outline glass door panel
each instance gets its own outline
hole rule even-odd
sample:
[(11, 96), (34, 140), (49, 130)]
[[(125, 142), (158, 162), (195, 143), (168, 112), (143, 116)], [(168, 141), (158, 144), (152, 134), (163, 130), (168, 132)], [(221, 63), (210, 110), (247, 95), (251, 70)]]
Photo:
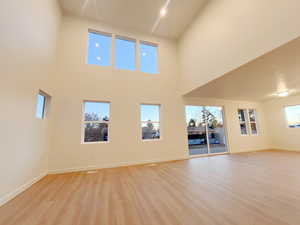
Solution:
[(207, 129), (205, 110), (205, 108), (201, 106), (186, 106), (186, 116), (187, 128), (188, 136), (189, 154), (191, 155), (208, 154), (209, 152), (208, 148)]
[(215, 106), (186, 106), (186, 118), (188, 137), (189, 154), (192, 155), (210, 154), (217, 153), (223, 153), (228, 152), (226, 136), (226, 131), (224, 125), (224, 121), (223, 108)]
[(207, 122), (208, 132), (209, 152), (212, 153), (223, 153), (228, 151), (227, 148), (226, 133), (224, 125), (223, 115), (223, 111), (222, 107), (209, 106), (205, 107), (205, 108), (207, 112)]

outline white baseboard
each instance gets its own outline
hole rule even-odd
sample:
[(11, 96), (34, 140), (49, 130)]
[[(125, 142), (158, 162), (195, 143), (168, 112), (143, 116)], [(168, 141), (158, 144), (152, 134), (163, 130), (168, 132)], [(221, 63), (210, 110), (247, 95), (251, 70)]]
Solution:
[(232, 152), (229, 154), (235, 154), (250, 153), (254, 153), (258, 152), (267, 151), (273, 150), (273, 147), (272, 149), (270, 148), (266, 149), (261, 149), (247, 150), (242, 151)]
[(47, 172), (44, 172), (44, 173), (37, 177), (36, 177), (29, 181), (7, 194), (0, 198), (0, 207), (11, 200), (15, 198), (15, 197), (29, 188), (34, 184), (43, 178), (47, 175)]
[[(163, 159), (143, 160), (139, 161), (119, 162), (98, 166), (96, 165), (83, 167), (69, 168), (50, 170), (46, 172), (22, 185), (13, 191), (7, 194), (0, 198), (0, 207), (14, 198), (21, 193), (29, 188), (34, 184), (43, 178), (48, 174), (58, 174), (74, 172), (86, 171), (93, 170), (108, 168), (113, 168), (125, 166), (144, 165), (142, 164), (158, 163), (174, 161), (181, 160), (186, 160), (192, 158), (188, 156), (185, 157), (181, 156), (169, 159)], [(270, 149), (262, 149), (260, 150), (230, 153), (233, 154), (238, 154), (243, 153), (256, 152), (270, 150)], [(288, 151), (294, 151), (292, 150), (285, 150)], [(278, 150), (282, 150), (283, 149), (278, 149)], [(271, 149), (277, 150), (273, 148)]]
[(272, 150), (282, 151), (295, 152), (300, 152), (300, 149), (286, 148), (272, 148)]
[(159, 163), (172, 161), (181, 160), (185, 160), (190, 158), (188, 157), (176, 157), (178, 158), (166, 159), (160, 159), (148, 160), (136, 161), (122, 162), (118, 162), (110, 164), (105, 165), (105, 164), (100, 166), (100, 165), (89, 166), (83, 167), (70, 168), (60, 169), (50, 170), (49, 169), (48, 174), (60, 174), (65, 173), (76, 172), (85, 171), (102, 169), (109, 168), (114, 168), (126, 166), (130, 166), (147, 164), (154, 163)]

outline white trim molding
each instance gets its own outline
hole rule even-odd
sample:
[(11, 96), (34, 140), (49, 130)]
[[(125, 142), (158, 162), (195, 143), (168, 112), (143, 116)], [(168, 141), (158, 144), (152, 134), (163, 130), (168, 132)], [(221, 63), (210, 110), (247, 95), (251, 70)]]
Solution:
[(39, 181), (47, 175), (47, 172), (45, 172), (43, 173), (37, 177), (36, 177), (29, 181), (12, 191), (8, 193), (2, 197), (0, 197), (0, 207), (5, 204), (7, 203), (26, 190), (31, 187), (31, 186)]
[(135, 161), (121, 162), (117, 162), (109, 164), (97, 165), (82, 167), (78, 167), (70, 168), (58, 169), (50, 170), (49, 169), (48, 174), (58, 174), (74, 172), (79, 172), (83, 171), (96, 170), (110, 168), (114, 168), (128, 166), (142, 165), (146, 164), (157, 163), (161, 163), (173, 161), (184, 160), (186, 160), (190, 158), (188, 156), (184, 157), (180, 156), (182, 157), (178, 157), (169, 159), (157, 159), (149, 160)]

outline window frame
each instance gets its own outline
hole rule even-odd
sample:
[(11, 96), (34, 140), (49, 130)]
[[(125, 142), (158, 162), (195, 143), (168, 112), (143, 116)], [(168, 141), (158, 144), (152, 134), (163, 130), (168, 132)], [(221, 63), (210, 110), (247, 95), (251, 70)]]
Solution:
[[(113, 41), (114, 47), (114, 61), (113, 65), (115, 69), (119, 70), (130, 71), (140, 71), (140, 63), (138, 61), (138, 49), (139, 41), (137, 39), (128, 37), (126, 36), (118, 35), (114, 35), (113, 37), (114, 39), (114, 43)], [(135, 56), (134, 62), (135, 64), (135, 68), (133, 70), (129, 69), (119, 68), (117, 66), (117, 40), (121, 40), (125, 41), (132, 42), (135, 44), (134, 52)]]
[[(160, 141), (162, 140), (162, 134), (161, 117), (161, 110), (162, 106), (161, 104), (149, 103), (141, 103), (139, 104), (140, 110), (140, 120), (139, 124), (140, 128), (140, 140), (143, 142)], [(154, 124), (159, 124), (159, 131), (160, 135), (159, 138), (149, 139), (143, 139), (143, 132), (142, 125), (143, 123), (147, 123), (149, 121), (142, 121), (142, 105), (151, 106), (158, 106), (159, 120), (160, 121), (150, 121)]]
[[(113, 56), (114, 50), (114, 41), (115, 37), (113, 33), (106, 32), (93, 29), (89, 28), (88, 30), (87, 47), (86, 64), (90, 66), (103, 67), (109, 67), (114, 66), (114, 54)], [(106, 36), (111, 38), (111, 45), (110, 54), (109, 65), (105, 65), (91, 64), (89, 62), (89, 51), (90, 43), (89, 34), (91, 33), (97, 34), (99, 35)]]
[[(155, 75), (160, 74), (160, 68), (159, 57), (160, 59), (159, 54), (160, 56), (159, 48), (159, 44), (147, 41), (140, 40), (139, 43), (138, 47), (139, 61), (139, 71), (143, 73), (148, 74)], [(151, 73), (142, 71), (142, 62), (141, 47), (142, 43), (144, 45), (153, 46), (151, 47), (156, 47), (157, 49), (157, 57), (156, 61), (157, 65), (157, 73)]]
[[(249, 125), (250, 135), (253, 136), (258, 136), (260, 132), (259, 131), (259, 126), (257, 113), (257, 109), (253, 108), (250, 108), (246, 111), (248, 112), (247, 116), (248, 114), (248, 119)], [(250, 110), (253, 110), (255, 119), (255, 121), (251, 121), (250, 118)], [(255, 124), (256, 128), (256, 133), (253, 133), (253, 131), (251, 125), (251, 124)]]
[[(257, 109), (255, 108), (238, 108), (238, 120), (239, 118), (239, 110), (243, 110), (245, 115), (245, 120), (246, 121), (242, 122), (239, 120), (240, 135), (243, 136), (258, 136), (260, 133), (259, 123), (257, 113)], [(246, 126), (246, 128), (247, 134), (242, 134), (241, 129), (241, 124), (245, 124)], [(250, 118), (250, 113), (249, 115), (250, 110), (253, 110), (254, 112), (255, 121), (251, 121)], [(255, 124), (256, 126), (256, 133), (253, 133), (253, 131), (251, 125), (251, 124)]]
[[(248, 110), (245, 108), (238, 108), (238, 117), (239, 123), (240, 135), (243, 136), (248, 136), (250, 133), (248, 121)], [(244, 113), (245, 121), (242, 122), (239, 118), (239, 110), (242, 110)], [(241, 124), (245, 124), (246, 128), (246, 134), (242, 134), (241, 125)]]
[[(87, 145), (92, 144), (106, 144), (110, 143), (110, 133), (111, 115), (111, 103), (110, 101), (92, 100), (83, 100), (82, 109), (82, 113), (81, 130), (81, 144)], [(88, 103), (86, 102), (99, 103), (104, 103), (109, 104), (109, 121), (98, 120), (96, 121), (85, 121), (85, 103)], [(107, 124), (108, 134), (108, 136), (107, 141), (101, 141), (89, 142), (85, 142), (85, 125), (89, 123), (100, 123)]]
[(38, 117), (37, 114), (37, 108), (38, 100), (36, 103), (36, 110), (35, 117), (40, 120), (42, 120), (46, 119), (46, 117), (48, 113), (48, 105), (50, 101), (51, 96), (49, 95), (45, 92), (41, 90), (39, 90), (37, 96), (36, 94), (36, 99), (39, 95), (44, 97), (43, 105), (42, 116), (43, 117)]
[(300, 128), (300, 126), (298, 127), (299, 126), (294, 127), (290, 127), (288, 121), (287, 113), (286, 112), (286, 108), (290, 107), (299, 106), (300, 106), (300, 104), (295, 104), (293, 105), (285, 105), (283, 109), (284, 109), (284, 115), (286, 123), (287, 128), (291, 129), (295, 129)]
[[(100, 31), (92, 28), (88, 28), (87, 42), (86, 65), (104, 67), (112, 67), (119, 70), (136, 71), (141, 72), (147, 74), (151, 74), (153, 75), (160, 74), (160, 51), (159, 44), (150, 41), (140, 40), (137, 38), (132, 38), (125, 35), (120, 35), (110, 32)], [(111, 45), (109, 63), (108, 65), (100, 65), (95, 63), (93, 64), (89, 63), (89, 53), (90, 43), (89, 34), (91, 33), (96, 34), (104, 36), (111, 38)], [(135, 52), (134, 50), (135, 58), (134, 62), (135, 64), (135, 68), (131, 70), (132, 69), (129, 69), (117, 68), (117, 44), (116, 44), (118, 39), (135, 43)], [(157, 48), (157, 57), (156, 62), (157, 68), (157, 72), (155, 73), (146, 72), (142, 71), (141, 62), (141, 47), (142, 43), (144, 45), (152, 46)]]

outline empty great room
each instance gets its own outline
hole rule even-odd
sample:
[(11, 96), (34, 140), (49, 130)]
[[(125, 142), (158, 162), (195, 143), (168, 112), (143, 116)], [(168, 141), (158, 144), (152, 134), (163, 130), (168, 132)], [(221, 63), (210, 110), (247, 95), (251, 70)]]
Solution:
[(0, 0), (0, 79), (1, 126), (0, 134), (0, 225), (300, 225), (300, 13), (300, 2), (296, 0), (281, 1), (266, 0), (59, 0)]

